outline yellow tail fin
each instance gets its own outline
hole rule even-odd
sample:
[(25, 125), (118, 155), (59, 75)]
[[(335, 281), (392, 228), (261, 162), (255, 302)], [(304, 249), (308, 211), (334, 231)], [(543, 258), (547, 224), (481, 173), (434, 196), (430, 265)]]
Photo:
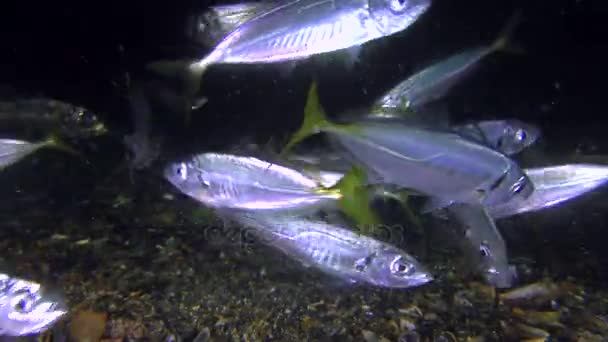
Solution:
[(164, 60), (150, 63), (146, 66), (147, 69), (165, 77), (177, 77), (183, 84), (186, 102), (184, 107), (185, 113), (184, 121), (186, 126), (190, 124), (192, 110), (200, 108), (207, 102), (206, 98), (196, 97), (201, 87), (201, 80), (204, 73), (213, 61), (209, 58), (205, 58), (197, 62), (183, 60), (175, 61), (168, 61)]
[(319, 133), (323, 127), (331, 125), (331, 123), (327, 120), (325, 112), (320, 103), (318, 93), (317, 85), (316, 81), (313, 81), (309, 89), (305, 106), (303, 123), (299, 129), (292, 137), (280, 153), (280, 157), (284, 157), (294, 146), (310, 136)]
[(60, 140), (58, 136), (52, 134), (43, 142), (40, 145), (40, 147), (44, 147), (46, 146), (55, 148), (74, 155), (88, 163), (90, 162), (82, 155), (82, 154), (66, 144), (62, 141)]
[(342, 197), (338, 199), (338, 207), (344, 214), (354, 220), (362, 233), (368, 233), (373, 231), (374, 227), (380, 223), (380, 219), (370, 206), (371, 200), (371, 196), (366, 185), (367, 179), (365, 171), (361, 168), (357, 167), (353, 167), (332, 189), (338, 189)]
[(512, 41), (512, 36), (522, 20), (522, 12), (518, 9), (511, 17), (505, 25), (501, 30), (498, 36), (495, 40), (491, 45), (489, 49), (490, 52), (501, 51), (509, 52), (515, 54), (523, 54), (525, 53), (524, 49), (516, 45)]

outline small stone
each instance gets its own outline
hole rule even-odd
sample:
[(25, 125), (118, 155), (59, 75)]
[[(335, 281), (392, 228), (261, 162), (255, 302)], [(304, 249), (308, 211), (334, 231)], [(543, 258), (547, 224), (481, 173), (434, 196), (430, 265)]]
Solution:
[(420, 337), (418, 333), (411, 331), (413, 332), (408, 332), (403, 334), (399, 336), (398, 341), (399, 342), (418, 342), (420, 341)]
[(437, 314), (433, 313), (428, 313), (423, 316), (423, 318), (424, 320), (429, 321), (435, 321), (439, 318)]
[(374, 332), (367, 330), (361, 330), (363, 337), (366, 342), (379, 342), (379, 340), (377, 336)]
[(410, 320), (405, 318), (401, 318), (399, 322), (399, 326), (402, 332), (403, 331), (412, 331), (416, 330), (416, 325)]

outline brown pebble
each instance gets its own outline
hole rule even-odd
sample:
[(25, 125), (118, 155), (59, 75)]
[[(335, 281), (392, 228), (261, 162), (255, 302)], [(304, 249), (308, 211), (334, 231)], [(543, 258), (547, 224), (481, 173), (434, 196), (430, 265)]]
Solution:
[(363, 337), (366, 342), (378, 342), (379, 340), (377, 336), (374, 332), (367, 330), (362, 330), (361, 332)]
[(106, 329), (107, 313), (102, 313), (86, 310), (84, 310), (77, 313), (71, 320), (69, 330), (70, 340), (76, 342), (98, 342), (104, 334)]

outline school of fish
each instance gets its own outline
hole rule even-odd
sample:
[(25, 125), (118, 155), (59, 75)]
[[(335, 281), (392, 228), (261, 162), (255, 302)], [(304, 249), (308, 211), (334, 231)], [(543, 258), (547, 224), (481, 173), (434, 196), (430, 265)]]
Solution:
[[(427, 215), (451, 222), (462, 238), (462, 250), (480, 278), (496, 288), (510, 288), (517, 282), (517, 274), (509, 259), (509, 248), (496, 221), (552, 207), (581, 196), (608, 182), (608, 165), (573, 163), (530, 168), (521, 167), (516, 155), (533, 145), (542, 134), (538, 126), (509, 117), (476, 122), (453, 122), (445, 115), (435, 115), (433, 106), (493, 52), (514, 49), (509, 42), (521, 18), (518, 13), (510, 19), (495, 40), (487, 45), (466, 49), (416, 71), (356, 114), (338, 113), (339, 123), (326, 113), (320, 101), (320, 87), (314, 79), (310, 85), (301, 125), (281, 151), (268, 153), (258, 146), (238, 151), (204, 151), (164, 166), (163, 177), (179, 192), (215, 211), (219, 217), (251, 232), (256, 240), (309, 268), (354, 285), (399, 289), (418, 287), (435, 281), (434, 267), (418, 259), (405, 245), (381, 240), (369, 234), (384, 219), (370, 206), (372, 200), (379, 197), (399, 200), (414, 216)], [(213, 65), (286, 63), (291, 65), (307, 58), (344, 53), (353, 61), (366, 43), (401, 33), (413, 25), (431, 8), (431, 0), (297, 0), (289, 1), (265, 1), (213, 6), (187, 19), (187, 35), (210, 51), (196, 60), (154, 62), (148, 68), (163, 75), (174, 75), (184, 82), (188, 108), (197, 109), (208, 101), (198, 93), (204, 73)], [(61, 306), (60, 296), (48, 296), (41, 284), (0, 272), (0, 335), (21, 336), (45, 331), (69, 311)], [(48, 98), (0, 102), (0, 122), (37, 120), (58, 124), (65, 135), (83, 138), (107, 133), (106, 127), (85, 109)], [(132, 168), (144, 169), (158, 156), (158, 149), (150, 139), (149, 124), (150, 110), (137, 88), (130, 94), (136, 132), (123, 140), (133, 154)], [(80, 157), (79, 153), (61, 141), (59, 134), (35, 142), (9, 137), (0, 137), (0, 172), (46, 147), (57, 148)], [(310, 136), (323, 133), (327, 139), (324, 148), (308, 152), (299, 145)], [(408, 207), (407, 198), (418, 197), (425, 203), (415, 211)], [(70, 126), (56, 120), (61, 116), (70, 118)], [(293, 115), (300, 115), (302, 108), (292, 108)]]

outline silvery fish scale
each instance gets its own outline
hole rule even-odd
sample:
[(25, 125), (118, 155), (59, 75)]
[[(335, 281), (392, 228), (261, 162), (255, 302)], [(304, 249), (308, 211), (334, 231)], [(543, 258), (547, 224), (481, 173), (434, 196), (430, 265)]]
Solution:
[(183, 192), (207, 205), (214, 207), (266, 210), (275, 209), (294, 209), (321, 204), (326, 200), (334, 200), (337, 195), (329, 193), (318, 193), (314, 190), (320, 186), (312, 179), (295, 170), (260, 160), (256, 158), (222, 154), (207, 153), (193, 158), (191, 162), (174, 164), (167, 169), (166, 176), (170, 182)]
[(333, 132), (342, 146), (348, 150), (359, 162), (382, 178), (382, 182), (394, 184), (402, 187), (419, 191), (429, 196), (433, 196), (448, 201), (489, 205), (510, 199), (510, 194), (505, 191), (495, 191), (506, 187), (499, 183), (525, 177), (516, 163), (504, 155), (478, 143), (463, 138), (457, 134), (450, 132), (436, 131), (410, 125), (400, 124), (394, 120), (390, 122), (368, 121), (361, 125), (361, 132), (354, 133), (339, 131)]
[[(223, 39), (207, 59), (227, 63), (240, 63), (273, 62), (302, 59), (316, 54), (325, 53), (360, 45), (375, 39), (401, 31), (413, 23), (431, 5), (429, 0), (392, 1), (388, 0), (335, 0), (331, 1), (309, 0), (287, 1), (240, 26)], [(398, 13), (389, 10), (389, 4), (402, 4), (403, 10)]]
[[(290, 257), (309, 267), (315, 267), (324, 272), (352, 282), (360, 282), (384, 287), (403, 288), (417, 286), (431, 281), (432, 277), (423, 266), (407, 253), (388, 244), (326, 222), (305, 219), (283, 215), (266, 216), (243, 212), (232, 215), (236, 220), (246, 227), (253, 228), (252, 232), (262, 243), (277, 248)], [(391, 270), (395, 262), (408, 265), (408, 274), (396, 276)]]

